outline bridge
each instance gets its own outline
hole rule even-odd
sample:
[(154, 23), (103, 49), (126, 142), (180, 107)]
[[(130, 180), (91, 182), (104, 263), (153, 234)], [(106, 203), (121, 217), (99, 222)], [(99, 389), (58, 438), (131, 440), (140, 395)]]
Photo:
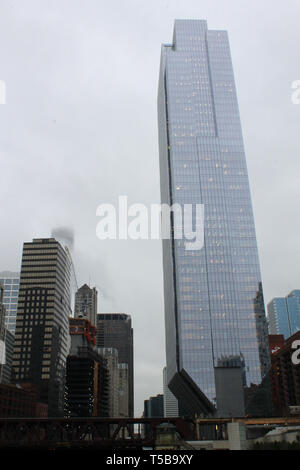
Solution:
[[(158, 426), (164, 423), (173, 425), (181, 440), (193, 438), (193, 425), (192, 420), (187, 420), (179, 418), (106, 418), (90, 417), (87, 418), (0, 418), (0, 449), (4, 447), (38, 447), (42, 448), (57, 447), (93, 447), (101, 449), (112, 448), (116, 449), (137, 448), (141, 449), (145, 447), (154, 449)], [(147, 428), (146, 436), (142, 431), (142, 426)], [(133, 431), (138, 426), (138, 432)]]
[(300, 426), (300, 417), (246, 418), (194, 418), (101, 418), (97, 417), (81, 418), (57, 418), (0, 418), (0, 448), (28, 448), (32, 447), (41, 449), (58, 448), (135, 449), (156, 448), (157, 437), (161, 430), (161, 425), (165, 424), (172, 425), (177, 437), (177, 443), (184, 448), (185, 441), (201, 440), (208, 430), (215, 440), (225, 439), (227, 424), (234, 421), (244, 423), (248, 429), (258, 427), (271, 428), (277, 426)]

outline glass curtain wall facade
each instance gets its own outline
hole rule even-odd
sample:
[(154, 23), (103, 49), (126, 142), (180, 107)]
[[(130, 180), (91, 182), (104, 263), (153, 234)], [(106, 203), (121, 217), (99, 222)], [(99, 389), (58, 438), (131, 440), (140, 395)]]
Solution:
[[(227, 31), (208, 30), (206, 20), (175, 20), (173, 43), (162, 45), (158, 100), (158, 116), (161, 195), (162, 203), (173, 204), (204, 204), (204, 247), (200, 250), (185, 250), (185, 240), (163, 239), (167, 373), (170, 390), (192, 411), (213, 412), (216, 396), (214, 374), (214, 368), (225, 361), (234, 364), (238, 360), (243, 369), (245, 387), (260, 384), (269, 367), (268, 339), (256, 238), (239, 111)], [(171, 226), (174, 231), (174, 219), (171, 218)]]
[(286, 297), (280, 297), (272, 299), (267, 306), (268, 312), (269, 328), (270, 334), (283, 334), (285, 339), (289, 338), (291, 336), (295, 333), (300, 330), (300, 290), (294, 290)]
[(295, 333), (300, 330), (300, 290), (293, 290), (288, 296), (286, 300), (287, 302), (289, 317), (290, 332), (290, 336), (291, 336)]

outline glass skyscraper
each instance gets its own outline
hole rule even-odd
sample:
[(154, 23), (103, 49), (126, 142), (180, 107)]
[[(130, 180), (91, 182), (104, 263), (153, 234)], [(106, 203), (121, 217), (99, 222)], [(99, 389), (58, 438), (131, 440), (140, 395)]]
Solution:
[[(169, 387), (187, 412), (213, 413), (216, 402), (215, 368), (225, 365), (241, 367), (244, 387), (248, 389), (260, 385), (269, 367), (268, 337), (256, 238), (239, 111), (227, 31), (207, 30), (207, 23), (203, 20), (175, 20), (173, 43), (162, 45), (158, 100), (158, 118), (161, 194), (162, 204), (204, 204), (204, 247), (200, 250), (186, 250), (185, 240), (178, 240), (173, 236), (163, 240), (163, 251), (167, 376)], [(175, 234), (174, 218), (171, 217), (171, 234)]]
[(268, 312), (269, 328), (270, 334), (283, 334), (285, 339), (289, 338), (291, 336), (295, 333), (300, 330), (300, 290), (294, 290), (286, 297), (280, 297), (272, 299), (267, 306)]

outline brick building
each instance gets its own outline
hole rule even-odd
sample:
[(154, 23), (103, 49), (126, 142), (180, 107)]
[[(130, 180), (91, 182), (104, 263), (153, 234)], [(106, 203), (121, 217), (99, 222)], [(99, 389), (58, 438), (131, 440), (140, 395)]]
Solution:
[(18, 385), (4, 384), (0, 384), (0, 418), (12, 418), (35, 417), (47, 417), (48, 412), (48, 408), (47, 404), (41, 403), (36, 400), (38, 395), (36, 386), (32, 384), (22, 384)]
[(284, 416), (288, 415), (290, 411), (289, 407), (294, 406), (300, 406), (300, 364), (293, 363), (292, 356), (295, 352), (295, 347), (292, 346), (295, 341), (300, 341), (300, 330), (292, 336), (285, 340), (284, 339), (283, 335), (270, 335), (269, 337), (271, 356), (271, 362), (270, 379), (274, 414), (278, 416)]

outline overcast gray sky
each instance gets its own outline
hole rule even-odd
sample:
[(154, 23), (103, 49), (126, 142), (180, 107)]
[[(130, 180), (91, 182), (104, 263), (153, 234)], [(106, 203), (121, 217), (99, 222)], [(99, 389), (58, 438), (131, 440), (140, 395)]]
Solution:
[(100, 289), (99, 312), (125, 312), (131, 314), (134, 326), (136, 415), (142, 415), (143, 399), (162, 392), (162, 369), (165, 362), (161, 241), (101, 241), (96, 238), (96, 208), (101, 202), (116, 203), (119, 195), (127, 195), (129, 204), (139, 202), (148, 205), (160, 201), (159, 180), (156, 101), (161, 43), (172, 41), (174, 18), (207, 19), (209, 29), (228, 29), (237, 87), (253, 202), (266, 304), (272, 297), (285, 295), (295, 288), (300, 288), (299, 216), (300, 172), (299, 134), (300, 106), (291, 103), (291, 82), (300, 79), (299, 43), (300, 0), (275, 1), (271, 0), (116, 0), (109, 2), (102, 0), (0, 0), (0, 80), (5, 80), (7, 89), (7, 104), (0, 106), (0, 184), (1, 220), (0, 270), (19, 270), (23, 241), (49, 236), (53, 227), (68, 226), (75, 231), (74, 260), (79, 285), (88, 281)]

